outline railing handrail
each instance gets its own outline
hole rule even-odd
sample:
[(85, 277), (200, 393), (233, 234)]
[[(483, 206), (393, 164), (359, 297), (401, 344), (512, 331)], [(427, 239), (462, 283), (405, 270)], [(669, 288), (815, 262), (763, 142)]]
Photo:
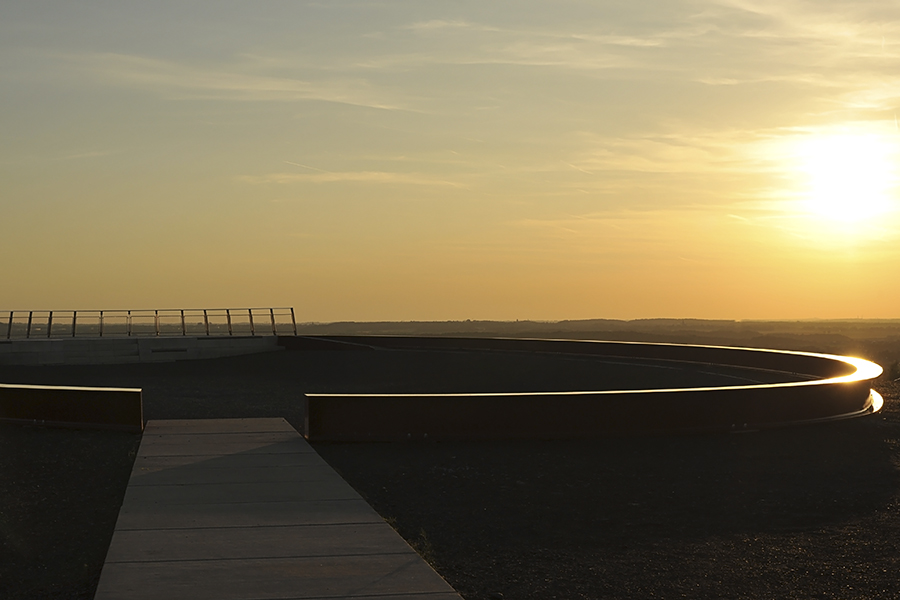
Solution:
[[(203, 337), (216, 335), (210, 327), (210, 317), (225, 317), (227, 328), (227, 335), (234, 335), (234, 318), (248, 320), (250, 336), (257, 336), (257, 329), (267, 332), (269, 328), (261, 324), (267, 319), (273, 335), (279, 335), (277, 316), (290, 316), (290, 325), (293, 335), (297, 335), (296, 321), (293, 307), (257, 307), (249, 308), (134, 309), (92, 310), (17, 310), (0, 311), (0, 337), (7, 339), (30, 339), (41, 337), (49, 339), (53, 337), (54, 313), (72, 317), (67, 326), (68, 330), (66, 337), (104, 337), (104, 318), (124, 318), (124, 336), (129, 337), (133, 336), (152, 335), (157, 337), (186, 336), (189, 328), (185, 316), (202, 316), (203, 331), (199, 332), (191, 331), (192, 336)], [(78, 314), (96, 321), (96, 335), (78, 333)], [(135, 331), (134, 318), (153, 318), (153, 330), (144, 334)], [(161, 319), (175, 318), (180, 319), (180, 331), (177, 327), (172, 334), (167, 333), (161, 325)], [(27, 317), (24, 335), (12, 336), (17, 314)], [(4, 315), (6, 319), (5, 337), (2, 328)], [(46, 320), (35, 321), (36, 314), (39, 318), (46, 315)], [(40, 335), (32, 335), (39, 331)]]
[(0, 310), (0, 317), (7, 315), (11, 312), (20, 313), (25, 313), (32, 312), (36, 313), (63, 312), (67, 313), (76, 312), (82, 313), (117, 312), (151, 312), (155, 311), (164, 312), (190, 311), (194, 312), (211, 311), (222, 311), (229, 310), (233, 311), (264, 310), (277, 310), (290, 311), (293, 307), (223, 307), (221, 308), (164, 308), (156, 309), (152, 308), (146, 309), (50, 309), (10, 310)]

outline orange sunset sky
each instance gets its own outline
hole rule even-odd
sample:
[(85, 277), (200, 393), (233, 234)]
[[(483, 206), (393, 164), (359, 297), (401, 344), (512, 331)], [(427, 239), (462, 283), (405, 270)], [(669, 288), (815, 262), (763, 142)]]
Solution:
[(685, 317), (753, 319), (900, 317), (900, 3), (887, 1), (703, 0), (520, 2), (344, 1), (38, 2), (0, 4), (0, 310), (295, 306), (298, 321)]

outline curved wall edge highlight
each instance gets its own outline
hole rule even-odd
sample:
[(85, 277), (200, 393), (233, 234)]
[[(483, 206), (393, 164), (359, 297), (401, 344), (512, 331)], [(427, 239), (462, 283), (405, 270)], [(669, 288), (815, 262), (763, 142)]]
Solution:
[(109, 429), (139, 432), (143, 431), (142, 402), (142, 390), (135, 388), (110, 388), (0, 384), (0, 422), (86, 429)]
[(307, 415), (305, 435), (312, 441), (390, 441), (406, 439), (543, 439), (588, 437), (597, 435), (718, 431), (743, 431), (837, 420), (872, 414), (881, 408), (883, 401), (870, 385), (882, 372), (881, 366), (863, 359), (825, 354), (737, 347), (570, 340), (543, 340), (504, 338), (416, 338), (404, 337), (326, 336), (314, 338), (296, 338), (284, 345), (289, 349), (321, 349), (323, 344), (337, 344), (342, 349), (445, 351), (453, 350), (512, 351), (583, 355), (639, 361), (645, 360), (741, 367), (782, 374), (783, 382), (733, 386), (583, 391), (432, 394), (307, 394), (305, 398)]

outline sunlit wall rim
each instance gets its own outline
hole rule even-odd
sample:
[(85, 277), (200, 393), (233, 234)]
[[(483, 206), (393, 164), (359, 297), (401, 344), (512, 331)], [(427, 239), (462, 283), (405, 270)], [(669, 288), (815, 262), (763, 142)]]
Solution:
[[(740, 351), (810, 357), (838, 362), (854, 367), (855, 371), (850, 374), (833, 377), (819, 378), (802, 381), (721, 386), (710, 386), (675, 388), (657, 388), (610, 390), (549, 391), (539, 392), (479, 392), (457, 393), (414, 393), (410, 394), (394, 393), (381, 394), (377, 393), (311, 393), (306, 396), (328, 397), (333, 396), (362, 397), (413, 397), (516, 396), (635, 394), (671, 392), (759, 389), (825, 385), (858, 382), (877, 379), (883, 372), (883, 368), (876, 363), (862, 358), (823, 353), (734, 346), (605, 340), (577, 340), (557, 338), (468, 338), (446, 337), (435, 338), (417, 337), (416, 339), (455, 340), (482, 339), (518, 341), (558, 342), (565, 344), (610, 344), (636, 346), (681, 348), (698, 348), (728, 351)], [(332, 339), (352, 337), (360, 340), (367, 339), (408, 339), (407, 336), (314, 336)], [(743, 365), (731, 363), (720, 363), (735, 366)]]

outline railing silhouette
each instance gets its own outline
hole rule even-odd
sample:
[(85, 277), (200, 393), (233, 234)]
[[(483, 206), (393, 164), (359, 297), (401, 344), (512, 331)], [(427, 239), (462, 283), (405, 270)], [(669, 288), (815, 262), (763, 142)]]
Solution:
[(0, 337), (4, 334), (6, 339), (41, 339), (87, 337), (237, 336), (297, 335), (297, 327), (293, 308), (233, 308), (229, 309), (187, 309), (46, 311), (5, 311), (0, 314)]

